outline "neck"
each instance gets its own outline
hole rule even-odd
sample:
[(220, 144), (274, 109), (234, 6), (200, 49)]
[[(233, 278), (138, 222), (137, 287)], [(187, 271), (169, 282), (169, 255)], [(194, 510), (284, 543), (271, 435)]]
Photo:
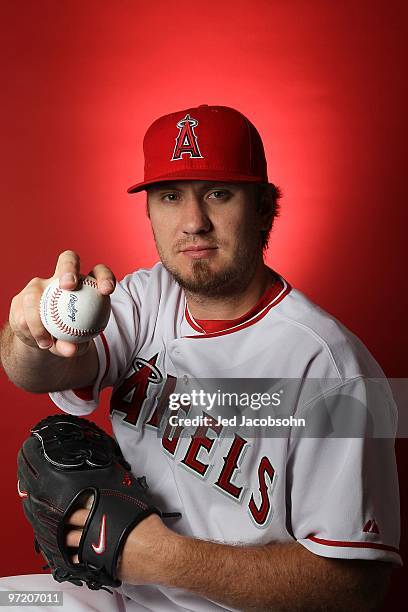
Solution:
[(241, 293), (226, 297), (219, 297), (215, 298), (194, 294), (186, 291), (187, 304), (191, 314), (195, 319), (218, 320), (230, 320), (235, 319), (243, 315), (255, 305), (259, 300), (268, 287), (272, 285), (274, 277), (271, 271), (261, 259), (252, 278), (247, 286)]

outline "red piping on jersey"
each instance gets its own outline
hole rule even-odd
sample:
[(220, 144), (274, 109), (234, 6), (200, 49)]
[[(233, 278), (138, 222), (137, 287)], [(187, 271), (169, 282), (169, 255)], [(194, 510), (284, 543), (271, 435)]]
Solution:
[(315, 536), (309, 536), (306, 538), (316, 543), (331, 546), (344, 547), (361, 548), (372, 548), (390, 551), (399, 554), (399, 550), (397, 548), (387, 545), (380, 544), (369, 542), (357, 542), (339, 541), (335, 541), (323, 539), (319, 538)]
[[(255, 307), (250, 310), (246, 315), (237, 319), (229, 321), (220, 321), (220, 324), (226, 324), (230, 327), (213, 332), (205, 333), (205, 331), (191, 315), (186, 304), (185, 311), (185, 316), (187, 321), (192, 328), (201, 333), (199, 335), (185, 336), (187, 338), (208, 338), (215, 337), (232, 333), (253, 325), (265, 316), (271, 308), (275, 306), (286, 297), (292, 288), (284, 279), (278, 278), (273, 287), (267, 290)], [(266, 295), (272, 299), (267, 305), (263, 307), (264, 300)], [(259, 311), (259, 306), (262, 309)]]
[[(93, 397), (93, 386), (88, 386), (83, 388), (73, 390), (74, 394), (80, 399), (84, 401), (92, 401)], [(99, 392), (103, 381), (108, 373), (110, 365), (110, 354), (108, 344), (106, 339), (103, 333), (101, 333), (100, 336), (103, 343), (104, 348), (106, 357), (106, 366), (105, 371), (100, 383)]]

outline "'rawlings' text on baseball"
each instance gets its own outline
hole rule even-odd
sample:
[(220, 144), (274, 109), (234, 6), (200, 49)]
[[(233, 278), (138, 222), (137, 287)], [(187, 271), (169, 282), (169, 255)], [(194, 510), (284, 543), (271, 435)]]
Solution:
[(68, 318), (73, 322), (77, 321), (76, 320), (76, 316), (78, 312), (77, 308), (75, 306), (76, 301), (77, 302), (78, 298), (75, 294), (71, 293), (69, 299), (69, 301), (67, 306), (68, 314)]

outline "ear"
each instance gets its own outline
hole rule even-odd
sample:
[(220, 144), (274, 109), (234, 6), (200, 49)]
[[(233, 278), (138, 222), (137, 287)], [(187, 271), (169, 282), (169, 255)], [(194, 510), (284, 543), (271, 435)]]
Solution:
[(258, 212), (260, 216), (260, 229), (263, 231), (268, 231), (271, 227), (274, 215), (275, 207), (275, 195), (273, 187), (271, 185), (267, 185), (262, 191), (259, 198), (257, 205)]

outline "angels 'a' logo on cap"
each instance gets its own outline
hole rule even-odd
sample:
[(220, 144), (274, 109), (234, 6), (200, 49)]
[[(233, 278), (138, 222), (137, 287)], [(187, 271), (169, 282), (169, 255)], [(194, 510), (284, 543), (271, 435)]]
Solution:
[(179, 133), (176, 139), (176, 142), (171, 161), (182, 159), (182, 155), (188, 155), (192, 158), (202, 158), (202, 156), (198, 146), (197, 137), (193, 129), (198, 125), (198, 121), (188, 114), (176, 124), (179, 129)]

